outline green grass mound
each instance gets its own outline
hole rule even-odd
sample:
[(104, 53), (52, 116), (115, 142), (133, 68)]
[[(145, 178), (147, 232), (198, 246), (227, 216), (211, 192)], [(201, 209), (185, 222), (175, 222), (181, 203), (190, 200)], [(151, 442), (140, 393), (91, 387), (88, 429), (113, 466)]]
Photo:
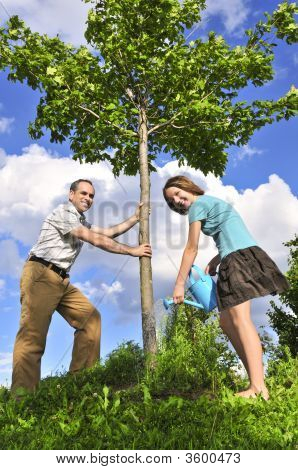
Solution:
[(155, 368), (146, 367), (142, 349), (133, 342), (124, 343), (111, 353), (103, 365), (98, 364), (93, 368), (75, 375), (64, 374), (42, 380), (38, 391), (32, 395), (25, 394), (21, 401), (13, 401), (7, 388), (0, 388), (0, 449), (210, 449), (295, 449), (297, 444), (297, 361), (286, 352), (271, 357), (268, 367), (267, 384), (271, 394), (268, 403), (261, 398), (247, 400), (234, 397), (234, 392), (246, 385), (237, 372), (237, 362), (221, 335), (217, 321), (209, 317), (194, 317), (186, 308), (179, 308), (169, 320), (161, 335)]

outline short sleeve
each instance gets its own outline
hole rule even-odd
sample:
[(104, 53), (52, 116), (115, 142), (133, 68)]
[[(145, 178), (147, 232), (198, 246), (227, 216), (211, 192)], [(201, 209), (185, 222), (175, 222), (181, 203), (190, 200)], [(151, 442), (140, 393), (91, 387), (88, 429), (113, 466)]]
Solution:
[(66, 235), (74, 229), (82, 225), (79, 219), (77, 214), (67, 207), (67, 208), (60, 206), (54, 211), (48, 221), (51, 225), (55, 227), (62, 235)]
[(203, 201), (198, 200), (192, 204), (189, 210), (188, 216), (189, 220), (189, 224), (196, 221), (200, 221), (206, 219), (208, 214), (208, 209), (207, 205), (203, 203)]
[(85, 220), (86, 221), (82, 222), (83, 225), (89, 229), (93, 228), (91, 227), (96, 227), (94, 226)]

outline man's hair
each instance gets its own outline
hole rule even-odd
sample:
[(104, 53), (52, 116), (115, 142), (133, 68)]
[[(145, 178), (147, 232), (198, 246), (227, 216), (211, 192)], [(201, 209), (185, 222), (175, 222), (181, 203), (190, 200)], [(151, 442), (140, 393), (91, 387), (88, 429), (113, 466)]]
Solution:
[(178, 207), (171, 202), (167, 197), (166, 190), (171, 187), (176, 187), (180, 189), (191, 193), (195, 195), (203, 195), (205, 190), (203, 190), (191, 180), (187, 177), (179, 175), (168, 179), (163, 189), (163, 194), (166, 201), (170, 209), (182, 215), (186, 215), (189, 210), (182, 207)]
[(89, 183), (92, 187), (93, 185), (93, 184), (90, 180), (84, 179), (79, 179), (75, 181), (71, 184), (70, 188), (70, 192), (71, 191), (75, 192), (77, 190), (80, 183), (83, 182)]

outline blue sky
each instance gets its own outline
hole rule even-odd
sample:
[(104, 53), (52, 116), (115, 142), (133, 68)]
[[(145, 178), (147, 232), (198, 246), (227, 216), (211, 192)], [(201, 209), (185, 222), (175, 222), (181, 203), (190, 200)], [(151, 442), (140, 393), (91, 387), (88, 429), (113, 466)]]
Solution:
[[(38, 95), (24, 85), (8, 83), (5, 73), (0, 72), (0, 182), (3, 192), (0, 215), (0, 383), (9, 385), (13, 345), (19, 322), (19, 278), (24, 260), (30, 248), (37, 238), (42, 221), (55, 206), (66, 198), (69, 183), (79, 177), (91, 178), (97, 188), (94, 207), (87, 217), (91, 222), (107, 226), (118, 222), (132, 213), (139, 197), (139, 178), (121, 176), (118, 181), (114, 179), (107, 165), (83, 166), (71, 160), (68, 142), (62, 145), (51, 144), (47, 136), (34, 143), (27, 134), (27, 123), (34, 118)], [(153, 267), (156, 309), (158, 317), (162, 314), (159, 299), (171, 293), (187, 232), (186, 222), (166, 209), (161, 196), (161, 188), (168, 177), (183, 171), (201, 183), (209, 193), (223, 198), (233, 203), (262, 247), (272, 256), (284, 272), (287, 267), (287, 250), (282, 243), (290, 239), (297, 230), (297, 119), (274, 124), (257, 131), (246, 147), (229, 149), (229, 159), (225, 174), (221, 179), (185, 168), (178, 170), (175, 161), (164, 162), (164, 155), (157, 159), (158, 171), (152, 178), (152, 214), (151, 218), (152, 244), (154, 252)], [(72, 279), (101, 311), (103, 322), (102, 353), (103, 357), (122, 341), (133, 339), (141, 343), (141, 322), (138, 277), (139, 268), (137, 259), (109, 254), (86, 245), (73, 270)], [(79, 45), (83, 40), (83, 30), (88, 6), (78, 0), (0, 0), (10, 14), (18, 14), (35, 30), (53, 35), (59, 32), (64, 39)], [(249, 0), (209, 0), (202, 24), (194, 33), (204, 37), (210, 29), (223, 35), (231, 45), (241, 44), (244, 39), (243, 31), (262, 17), (261, 2)], [(279, 43), (274, 64), (275, 79), (260, 90), (250, 86), (241, 93), (241, 98), (250, 101), (258, 97), (275, 99), (285, 94), (294, 83), (297, 88), (298, 48)], [(42, 367), (42, 376), (68, 368), (71, 351), (73, 330), (55, 313), (50, 329)], [(265, 314), (270, 298), (255, 300), (253, 308), (253, 317), (258, 326), (267, 323)], [(197, 263), (203, 267), (215, 253), (212, 241), (202, 238)], [(137, 227), (121, 240), (126, 243), (137, 244)], [(275, 0), (264, 2), (267, 10), (272, 11), (279, 2)], [(0, 4), (0, 21), (5, 21), (8, 17)], [(68, 21), (71, 10), (73, 21)]]

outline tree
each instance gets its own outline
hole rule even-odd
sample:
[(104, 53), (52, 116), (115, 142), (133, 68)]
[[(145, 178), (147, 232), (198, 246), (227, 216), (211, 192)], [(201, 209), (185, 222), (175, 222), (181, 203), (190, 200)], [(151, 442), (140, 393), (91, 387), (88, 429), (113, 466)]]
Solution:
[(290, 284), (290, 288), (278, 297), (283, 305), (278, 306), (272, 301), (270, 302), (272, 309), (267, 312), (269, 318), (269, 322), (274, 331), (279, 335), (279, 343), (284, 346), (288, 346), (293, 357), (297, 356), (298, 346), (297, 342), (298, 334), (298, 249), (297, 251), (298, 243), (298, 238), (297, 236), (284, 245), (290, 248), (289, 263), (289, 269), (287, 273), (287, 277)]
[[(181, 165), (185, 163), (206, 173), (210, 171), (222, 176), (227, 158), (226, 148), (232, 144), (245, 145), (255, 130), (268, 123), (293, 116), (297, 107), (297, 90), (293, 87), (286, 95), (275, 101), (259, 100), (249, 103), (237, 100), (238, 92), (249, 84), (261, 86), (273, 78), (273, 51), (275, 44), (264, 38), (270, 31), (291, 44), (297, 40), (297, 29), (293, 17), (297, 11), (296, 4), (282, 3), (272, 15), (267, 14), (267, 20), (257, 24), (254, 30), (247, 31), (247, 45), (231, 48), (222, 37), (210, 32), (208, 40), (197, 39), (187, 42), (184, 31), (189, 30), (200, 20), (200, 13), (205, 6), (205, 0), (84, 0), (91, 4), (85, 36), (92, 49), (84, 47), (75, 48), (59, 39), (34, 33), (17, 17), (12, 17), (0, 32), (0, 68), (9, 70), (8, 78), (13, 81), (26, 81), (31, 88), (39, 90), (41, 94), (35, 121), (29, 125), (29, 134), (35, 139), (41, 138), (47, 128), (51, 134), (51, 141), (58, 143), (70, 138), (74, 159), (87, 162), (109, 161), (116, 177), (122, 172), (129, 175), (140, 173), (141, 199), (144, 204), (142, 208), (139, 237), (140, 243), (149, 243), (150, 172), (155, 170), (153, 162), (160, 151), (169, 152)], [(153, 353), (157, 350), (154, 318), (151, 262), (149, 258), (140, 258), (140, 265), (143, 341), (145, 351)]]

